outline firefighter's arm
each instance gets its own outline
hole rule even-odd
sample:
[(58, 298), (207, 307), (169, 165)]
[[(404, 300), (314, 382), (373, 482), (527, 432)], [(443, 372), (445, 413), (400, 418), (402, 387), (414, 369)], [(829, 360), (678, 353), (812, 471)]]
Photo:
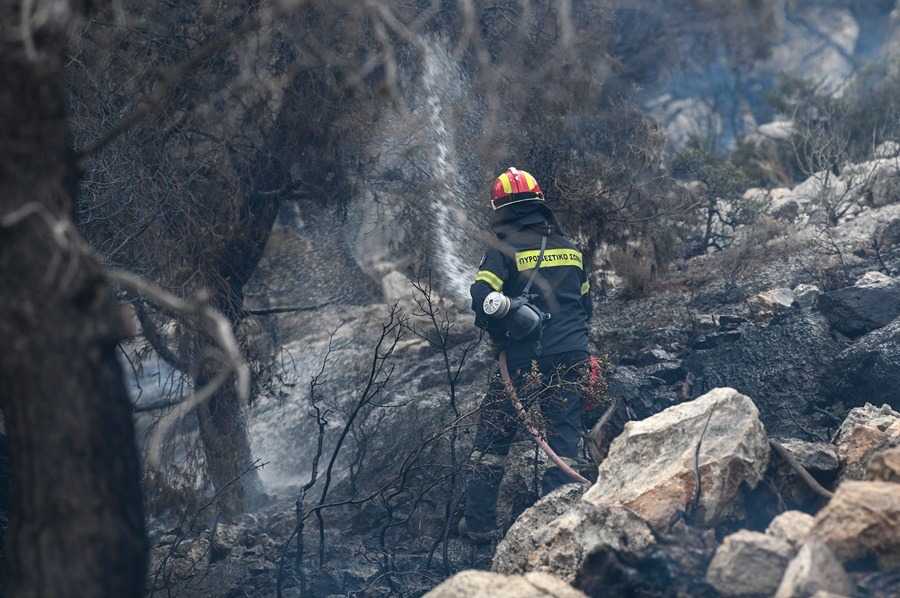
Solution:
[(581, 289), (581, 302), (587, 317), (587, 321), (591, 320), (593, 313), (593, 303), (590, 291), (590, 284), (588, 280), (586, 272), (582, 272), (583, 279)]

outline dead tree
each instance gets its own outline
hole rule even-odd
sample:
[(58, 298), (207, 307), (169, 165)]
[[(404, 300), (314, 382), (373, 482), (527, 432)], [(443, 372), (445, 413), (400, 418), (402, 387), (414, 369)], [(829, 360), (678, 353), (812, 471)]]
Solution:
[(141, 596), (146, 565), (146, 550), (138, 462), (129, 401), (115, 352), (117, 342), (130, 335), (128, 323), (109, 291), (100, 265), (72, 226), (72, 196), (77, 170), (72, 160), (66, 106), (66, 45), (79, 9), (98, 8), (91, 3), (3, 1), (0, 5), (0, 158), (0, 314), (0, 332), (5, 344), (0, 356), (0, 400), (9, 437), (13, 490), (12, 513), (5, 567), (7, 596)]

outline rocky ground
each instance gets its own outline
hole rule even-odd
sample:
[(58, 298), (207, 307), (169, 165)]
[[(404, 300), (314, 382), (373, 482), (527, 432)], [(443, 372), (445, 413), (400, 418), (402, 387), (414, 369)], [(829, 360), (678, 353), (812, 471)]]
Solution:
[[(635, 298), (613, 289), (598, 297), (592, 340), (611, 357), (610, 394), (623, 400), (608, 430), (614, 439), (590, 489), (571, 484), (540, 500), (535, 491), (535, 452), (527, 439), (516, 445), (501, 497), (501, 536), (496, 544), (478, 548), (459, 538), (455, 530), (475, 412), (492, 363), (489, 347), (479, 341), (465, 310), (433, 296), (437, 320), (422, 316), (422, 306), (393, 287), (408, 320), (405, 333), (376, 347), (390, 315), (388, 305), (357, 302), (278, 316), (274, 324), (307, 386), (317, 370), (325, 371), (318, 404), (306, 388), (285, 401), (259, 404), (250, 418), (257, 451), (294, 454), (269, 465), (263, 475), (273, 492), (270, 505), (237, 523), (216, 522), (212, 505), (181, 518), (153, 520), (152, 594), (196, 596), (326, 596), (333, 595), (530, 596), (624, 595), (647, 596), (896, 596), (900, 581), (900, 318), (900, 206), (890, 184), (899, 170), (885, 162), (838, 227), (821, 224), (814, 181), (770, 196), (767, 215), (729, 250), (679, 261)], [(304, 495), (319, 437), (316, 419), (308, 414), (315, 404), (329, 410), (317, 485)], [(323, 500), (322, 484), (336, 449), (331, 490)], [(360, 419), (348, 426), (355, 405), (367, 396)]]

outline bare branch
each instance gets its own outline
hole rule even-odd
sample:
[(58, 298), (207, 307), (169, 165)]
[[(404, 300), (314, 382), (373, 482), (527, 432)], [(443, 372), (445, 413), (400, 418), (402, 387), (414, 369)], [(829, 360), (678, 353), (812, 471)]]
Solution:
[(337, 301), (330, 301), (315, 305), (307, 306), (287, 306), (263, 308), (248, 310), (247, 311), (250, 315), (261, 316), (285, 313), (292, 313), (312, 311), (316, 311), (322, 308), (335, 304)]
[(224, 366), (211, 382), (183, 402), (175, 409), (160, 420), (150, 439), (148, 460), (155, 469), (160, 466), (162, 442), (166, 434), (173, 425), (193, 409), (207, 400), (225, 383), (232, 373), (236, 374), (236, 384), (239, 397), (242, 401), (248, 399), (250, 382), (249, 369), (243, 361), (238, 345), (227, 319), (206, 303), (204, 294), (200, 294), (193, 302), (183, 300), (130, 273), (116, 270), (107, 270), (106, 275), (109, 280), (124, 287), (133, 292), (147, 297), (165, 309), (188, 316), (204, 318), (208, 332), (216, 339), (226, 358)]
[(772, 447), (790, 466), (811, 489), (824, 498), (830, 499), (833, 497), (833, 493), (821, 486), (785, 447), (775, 440), (770, 438), (769, 443)]
[(82, 158), (93, 155), (113, 140), (158, 109), (165, 97), (184, 77), (196, 65), (223, 49), (235, 43), (264, 24), (271, 22), (273, 18), (290, 10), (295, 10), (306, 3), (302, 0), (292, 0), (288, 2), (278, 2), (273, 8), (246, 21), (236, 28), (200, 48), (179, 64), (166, 72), (165, 76), (150, 94), (140, 100), (134, 110), (111, 129), (92, 142), (77, 150), (77, 154)]

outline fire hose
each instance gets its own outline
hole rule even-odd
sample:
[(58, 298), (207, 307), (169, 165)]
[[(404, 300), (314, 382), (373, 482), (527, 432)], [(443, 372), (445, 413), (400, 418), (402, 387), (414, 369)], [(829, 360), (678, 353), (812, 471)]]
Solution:
[(528, 415), (518, 397), (512, 382), (508, 371), (506, 350), (500, 351), (499, 360), (501, 376), (507, 393), (516, 409), (523, 418), (525, 423), (526, 429), (530, 432), (536, 443), (545, 453), (552, 462), (573, 479), (591, 487), (592, 483), (587, 479), (574, 470), (559, 457), (547, 443), (543, 438), (538, 430), (529, 422)]

